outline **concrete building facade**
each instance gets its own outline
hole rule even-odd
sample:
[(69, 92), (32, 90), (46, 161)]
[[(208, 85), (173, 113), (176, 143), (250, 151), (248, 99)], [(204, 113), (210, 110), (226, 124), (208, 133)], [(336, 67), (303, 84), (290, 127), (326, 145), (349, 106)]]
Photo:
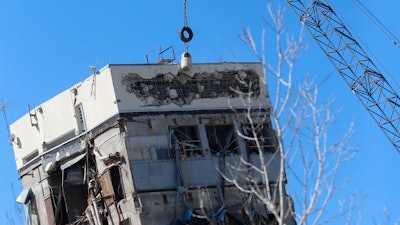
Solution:
[[(216, 64), (193, 64), (189, 70), (181, 70), (180, 64), (108, 65), (85, 80), (75, 85), (36, 107), (30, 108), (29, 112), (10, 126), (11, 136), (17, 167), (24, 189), (17, 201), (25, 205), (28, 225), (88, 224), (92, 225), (119, 224), (125, 225), (198, 224), (275, 224), (275, 220), (265, 205), (252, 196), (237, 189), (234, 184), (226, 179), (237, 177), (237, 182), (247, 183), (246, 176), (252, 176), (260, 188), (273, 187), (278, 183), (280, 159), (277, 153), (275, 135), (269, 117), (270, 108), (266, 86), (261, 80), (263, 75), (261, 63), (220, 63)], [(260, 161), (259, 153), (260, 147), (244, 137), (249, 130), (249, 119), (258, 125), (264, 162)], [(248, 171), (242, 161), (257, 165), (268, 165), (268, 183), (254, 171)], [(284, 202), (276, 201), (287, 209), (291, 204), (285, 194)], [(285, 218), (286, 224), (295, 224), (289, 213)]]

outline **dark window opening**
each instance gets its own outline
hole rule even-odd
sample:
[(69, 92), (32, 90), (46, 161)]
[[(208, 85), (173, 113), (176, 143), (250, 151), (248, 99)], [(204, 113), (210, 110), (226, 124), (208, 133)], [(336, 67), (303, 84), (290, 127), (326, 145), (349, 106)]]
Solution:
[(122, 182), (120, 168), (117, 166), (115, 166), (110, 168), (110, 173), (113, 189), (114, 187), (115, 197), (115, 201), (118, 202), (123, 199), (125, 198), (125, 191), (124, 191)]
[(125, 199), (125, 192), (123, 186), (123, 182), (121, 178), (121, 172), (119, 167), (117, 166), (113, 166), (108, 170), (101, 175), (98, 179), (98, 183), (100, 186), (103, 199), (106, 206), (109, 206), (113, 204), (116, 204), (123, 199)]
[(68, 216), (69, 223), (77, 220), (81, 217), (87, 206), (87, 200), (88, 196), (87, 191), (87, 186), (85, 182), (84, 161), (83, 158), (81, 161), (65, 169), (64, 170), (64, 174), (63, 195)]
[(239, 147), (237, 143), (237, 138), (235, 132), (236, 132), (233, 125), (215, 125), (211, 126), (206, 126), (206, 131), (209, 145), (211, 153), (214, 155), (218, 155), (218, 154), (222, 153), (226, 155), (234, 155), (239, 154)]
[(203, 153), (201, 143), (196, 126), (183, 126), (179, 127), (174, 127), (170, 129), (171, 135), (171, 142), (174, 146), (178, 146), (180, 150), (179, 154), (183, 156), (183, 158), (191, 158), (202, 157)]
[(85, 166), (84, 168), (85, 160), (82, 160), (68, 167), (63, 170), (59, 169), (52, 173), (48, 179), (49, 184), (51, 188), (51, 200), (53, 207), (55, 224), (58, 225), (68, 224), (72, 222), (76, 221), (81, 218), (84, 212), (87, 207), (87, 203), (88, 195), (87, 186), (84, 174)]
[(87, 201), (88, 197), (87, 192), (87, 186), (83, 184), (79, 185), (64, 185), (65, 204), (68, 216), (68, 218), (69, 222), (73, 222), (79, 220), (82, 216), (83, 213), (87, 207)]
[[(50, 181), (56, 183), (52, 183), (50, 187), (51, 193), (51, 200), (47, 200), (52, 202), (53, 210), (49, 207), (46, 210), (47, 213), (55, 213), (52, 215), (47, 215), (48, 220), (53, 220), (50, 224), (61, 225), (67, 224), (70, 222), (68, 216), (65, 200), (63, 196), (63, 192), (60, 184), (59, 181), (53, 180), (48, 180), (50, 185)], [(61, 178), (61, 174), (59, 174), (60, 176)]]
[(181, 141), (189, 140), (193, 140), (198, 139), (198, 135), (197, 133), (196, 126), (182, 126), (180, 127), (174, 127), (174, 133), (177, 138)]
[(64, 170), (64, 184), (67, 185), (80, 185), (84, 184), (84, 167), (80, 164), (76, 164)]
[[(271, 153), (275, 152), (276, 148), (276, 139), (275, 132), (269, 124), (264, 124), (254, 125), (254, 129), (253, 130), (250, 124), (243, 124), (242, 127), (242, 132), (248, 151), (248, 153), (259, 153), (259, 151), (266, 152), (271, 152)], [(257, 144), (258, 141), (258, 146)]]

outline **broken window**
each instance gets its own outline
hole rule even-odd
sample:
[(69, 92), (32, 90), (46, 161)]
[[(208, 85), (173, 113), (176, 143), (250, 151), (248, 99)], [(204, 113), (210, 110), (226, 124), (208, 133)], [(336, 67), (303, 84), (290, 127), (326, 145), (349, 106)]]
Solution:
[(67, 224), (80, 219), (87, 206), (88, 193), (87, 184), (87, 163), (85, 155), (82, 155), (62, 162), (59, 168), (49, 175), (48, 181), (49, 183), (51, 194), (51, 200), (54, 210), (54, 219), (56, 225)]
[(65, 206), (65, 200), (63, 196), (63, 192), (62, 188), (63, 184), (62, 179), (62, 175), (61, 170), (57, 170), (53, 173), (49, 175), (51, 176), (48, 179), (51, 196), (51, 199), (54, 211), (49, 209), (46, 213), (54, 213), (53, 218), (56, 225), (64, 224), (68, 224), (69, 223), (67, 210)]
[(101, 187), (104, 200), (107, 206), (109, 206), (114, 203), (120, 201), (125, 198), (125, 192), (123, 188), (123, 184), (122, 182), (120, 168), (117, 166), (113, 166), (107, 171), (99, 177), (99, 183)]
[(269, 124), (257, 124), (253, 126), (253, 130), (250, 124), (242, 124), (242, 132), (248, 151), (248, 153), (259, 153), (259, 151), (268, 152), (275, 152), (276, 147), (276, 143), (275, 132)]
[(201, 140), (198, 135), (197, 126), (179, 126), (181, 127), (176, 127), (170, 128), (171, 136), (171, 143), (180, 149), (180, 155), (183, 155), (184, 158), (193, 157), (202, 157), (203, 155), (203, 150), (201, 144)]
[(213, 125), (211, 126), (206, 126), (206, 130), (209, 147), (212, 154), (215, 155), (222, 153), (226, 155), (234, 155), (239, 154), (239, 147), (237, 141), (236, 133), (235, 129), (233, 125)]

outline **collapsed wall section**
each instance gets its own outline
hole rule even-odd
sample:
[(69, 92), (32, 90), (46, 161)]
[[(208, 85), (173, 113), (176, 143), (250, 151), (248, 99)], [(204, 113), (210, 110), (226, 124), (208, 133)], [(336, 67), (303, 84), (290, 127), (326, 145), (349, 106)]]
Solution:
[(262, 70), (261, 64), (255, 63), (222, 63), (220, 64), (193, 64), (191, 70), (187, 71), (181, 71), (179, 65), (139, 65), (132, 67), (125, 65), (110, 65), (110, 69), (113, 76), (113, 81), (116, 92), (116, 99), (120, 112), (138, 112), (204, 110), (208, 110), (238, 108), (245, 108), (249, 106), (242, 102), (242, 98), (252, 98), (251, 105), (257, 107), (262, 104), (266, 108), (270, 107), (265, 83), (263, 83)]

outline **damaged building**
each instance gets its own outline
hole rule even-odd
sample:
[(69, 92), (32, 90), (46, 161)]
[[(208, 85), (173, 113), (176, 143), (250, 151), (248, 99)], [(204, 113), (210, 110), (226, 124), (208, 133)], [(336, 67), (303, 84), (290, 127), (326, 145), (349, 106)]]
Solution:
[[(66, 224), (115, 225), (221, 224), (276, 224), (276, 220), (266, 205), (250, 194), (238, 190), (232, 181), (254, 185), (262, 189), (274, 190), (278, 183), (280, 168), (280, 160), (274, 131), (269, 118), (270, 107), (266, 87), (262, 82), (263, 72), (261, 63), (217, 63), (213, 64), (192, 64), (190, 70), (181, 70), (180, 64), (107, 65), (85, 80), (73, 86), (36, 107), (29, 108), (29, 112), (10, 126), (12, 143), (17, 167), (24, 189), (18, 198), (19, 202), (25, 205), (27, 223), (33, 225), (62, 225)], [(268, 181), (252, 170), (243, 161), (256, 165), (267, 165)], [(289, 211), (291, 203), (286, 194), (281, 203), (277, 197), (274, 203)], [(256, 125), (258, 141), (245, 136), (252, 132), (251, 124)], [(295, 224), (291, 214), (287, 213), (284, 220), (288, 224)], [(259, 157), (260, 150), (265, 157)], [(245, 177), (251, 177), (251, 182)]]

